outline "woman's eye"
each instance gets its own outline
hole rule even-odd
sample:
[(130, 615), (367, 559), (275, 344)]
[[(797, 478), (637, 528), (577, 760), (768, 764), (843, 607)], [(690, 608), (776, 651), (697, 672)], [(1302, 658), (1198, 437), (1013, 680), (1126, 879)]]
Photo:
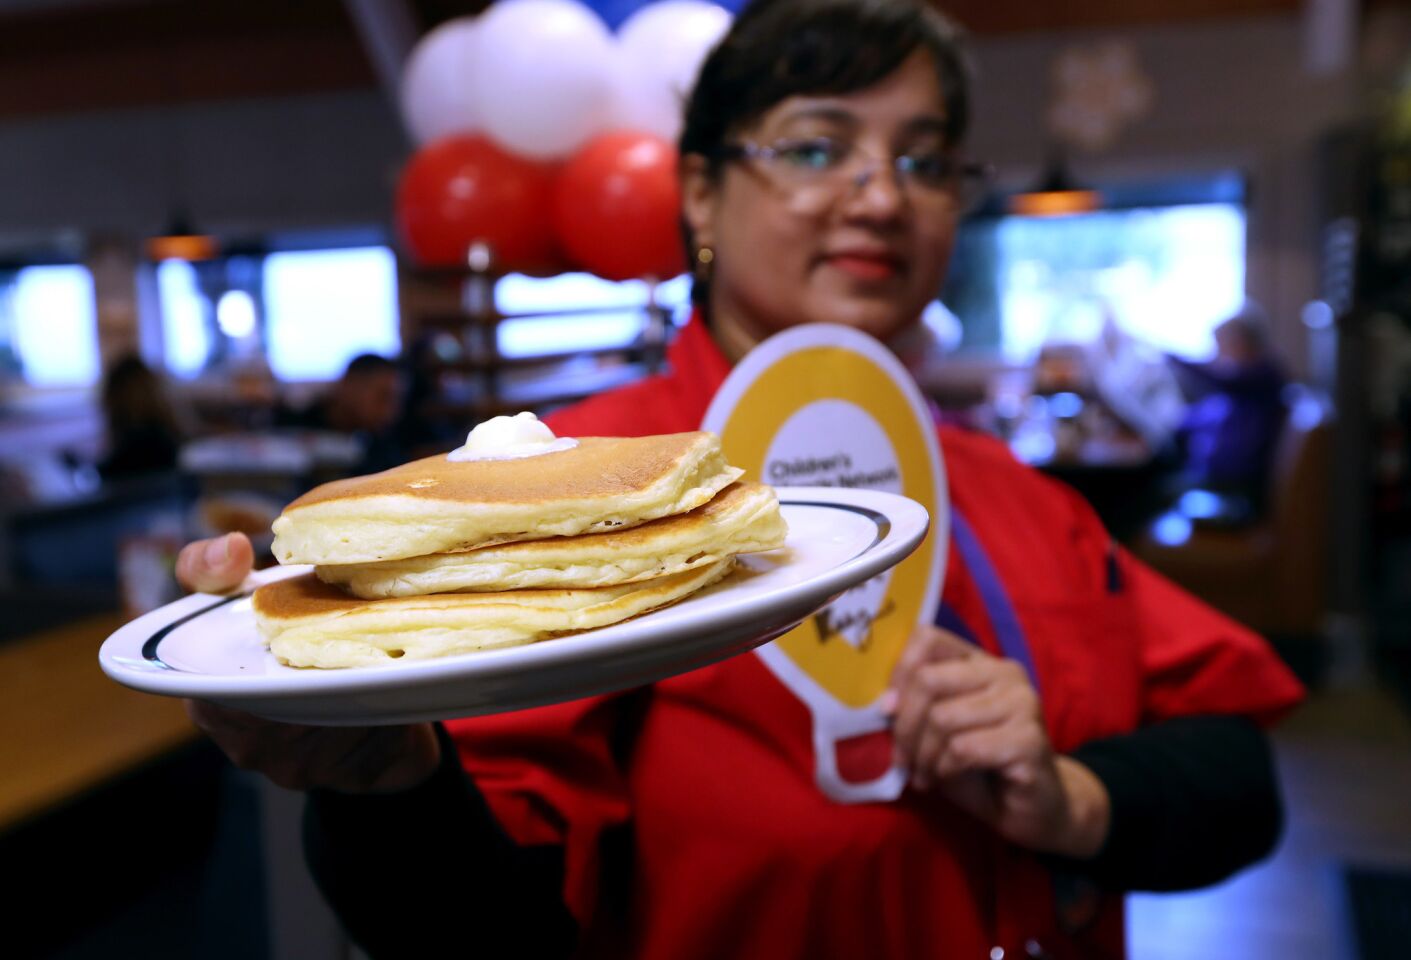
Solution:
[(921, 152), (902, 156), (901, 168), (920, 179), (930, 182), (944, 182), (951, 177), (954, 167), (951, 157), (943, 153)]
[(777, 155), (791, 166), (811, 170), (826, 170), (838, 165), (846, 155), (848, 148), (833, 141), (820, 139), (787, 144), (777, 147)]

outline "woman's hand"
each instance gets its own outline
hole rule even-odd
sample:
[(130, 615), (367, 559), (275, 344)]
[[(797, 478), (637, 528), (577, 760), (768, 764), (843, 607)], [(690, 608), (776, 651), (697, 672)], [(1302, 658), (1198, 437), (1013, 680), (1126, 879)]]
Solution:
[(293, 790), (327, 789), (347, 793), (390, 793), (413, 788), (428, 779), (440, 763), (440, 747), (431, 724), (372, 727), (315, 727), (280, 723), (204, 701), (187, 700), (187, 712), (193, 722), (207, 734), (238, 767), (260, 773), (279, 786)]
[[(186, 707), (191, 720), (211, 738), (237, 766), (263, 774), (279, 786), (297, 790), (320, 788), (352, 793), (386, 793), (409, 789), (427, 780), (440, 763), (440, 747), (431, 724), (378, 727), (314, 727), (279, 723), (204, 701), (187, 700)], [(238, 587), (253, 567), (253, 549), (243, 534), (230, 534), (221, 538), (188, 544), (179, 555), (176, 567), (177, 579), (188, 589), (217, 593)]]
[(1038, 697), (1020, 663), (992, 655), (943, 630), (923, 625), (914, 632), (892, 676), (895, 746), (898, 764), (910, 772), (913, 789), (935, 790), (1015, 844), (1034, 850), (1081, 858), (1095, 856), (1107, 835), (1111, 807), (1105, 787), (1090, 770), (1071, 758), (1055, 755), (1047, 738)]

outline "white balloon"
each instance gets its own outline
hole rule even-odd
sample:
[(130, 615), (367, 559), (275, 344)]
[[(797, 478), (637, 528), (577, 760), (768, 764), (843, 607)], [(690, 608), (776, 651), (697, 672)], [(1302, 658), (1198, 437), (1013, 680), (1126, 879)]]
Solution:
[(400, 101), (404, 123), (416, 142), (422, 144), (446, 135), (479, 129), (482, 125), (474, 99), (468, 68), (476, 60), (479, 28), (478, 18), (462, 17), (441, 24), (421, 39), (409, 57), (401, 78)]
[(540, 160), (566, 157), (610, 124), (615, 83), (613, 62), (615, 47), (606, 26), (593, 12), (573, 0), (512, 0), (496, 4), (481, 16), (477, 41), (480, 54), (469, 67), (477, 113), (488, 133), (511, 151)]
[(615, 65), (616, 87), (608, 126), (614, 130), (629, 130), (650, 133), (672, 142), (676, 141), (681, 132), (685, 102), (664, 83), (645, 72), (641, 66), (627, 57), (622, 57)]
[(715, 4), (698, 0), (664, 0), (641, 8), (623, 23), (618, 34), (618, 42), (625, 60), (630, 61), (641, 78), (666, 90), (682, 110), (688, 99), (705, 58), (728, 30), (732, 21), (730, 12)]

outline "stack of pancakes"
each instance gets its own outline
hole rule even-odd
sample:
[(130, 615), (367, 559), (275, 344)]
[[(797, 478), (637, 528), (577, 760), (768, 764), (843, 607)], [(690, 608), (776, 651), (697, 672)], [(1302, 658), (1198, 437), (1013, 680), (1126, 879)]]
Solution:
[(782, 546), (786, 529), (772, 488), (739, 480), (741, 471), (727, 464), (714, 434), (700, 432), (637, 438), (583, 438), (571, 449), (518, 459), (455, 462), (438, 455), (377, 474), (324, 484), (291, 503), (274, 524), (274, 555), (283, 564), (315, 564), (315, 572), (263, 586), (254, 595), (255, 620), (273, 652), (283, 663), (308, 667), (360, 666), (528, 643), (558, 634), (601, 627), (679, 600), (726, 576), (737, 554)]

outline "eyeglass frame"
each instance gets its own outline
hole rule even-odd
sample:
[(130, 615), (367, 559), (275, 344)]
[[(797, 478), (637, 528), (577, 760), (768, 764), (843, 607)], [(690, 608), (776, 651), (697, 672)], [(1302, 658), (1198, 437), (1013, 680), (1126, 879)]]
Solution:
[[(807, 137), (803, 138), (782, 138), (770, 144), (761, 144), (745, 140), (723, 143), (714, 153), (719, 160), (752, 160), (769, 164), (780, 158), (786, 145), (798, 145), (814, 141), (826, 141), (832, 143), (847, 143), (849, 149), (871, 162), (847, 180), (839, 178), (839, 185), (850, 181), (853, 190), (861, 190), (881, 166), (890, 167), (896, 184), (905, 192), (913, 182), (925, 189), (931, 189), (916, 179), (914, 172), (900, 167), (901, 162), (910, 158), (904, 154), (893, 155), (888, 161), (873, 155), (840, 138), (832, 137)], [(960, 160), (951, 155), (956, 170), (947, 177), (947, 186), (935, 190), (958, 196), (962, 193), (967, 182), (974, 185), (976, 194), (967, 201), (956, 206), (967, 212), (980, 205), (984, 190), (992, 180), (993, 168), (990, 164), (976, 161)], [(816, 171), (826, 176), (828, 171)]]

